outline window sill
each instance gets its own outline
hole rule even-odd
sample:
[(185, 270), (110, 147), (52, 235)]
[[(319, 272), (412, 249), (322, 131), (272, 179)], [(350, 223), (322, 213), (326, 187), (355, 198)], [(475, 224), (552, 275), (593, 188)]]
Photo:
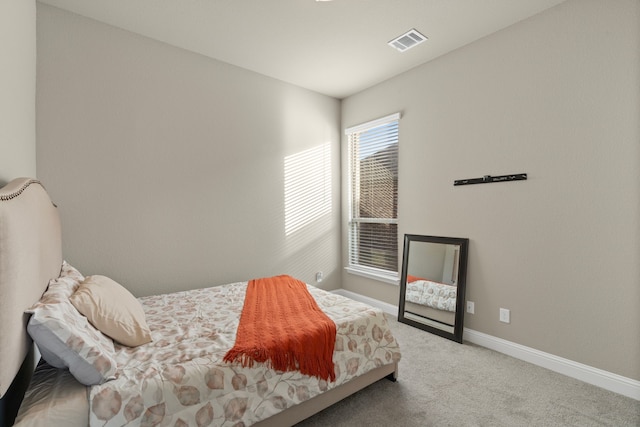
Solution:
[(367, 268), (357, 267), (350, 266), (345, 268), (348, 273), (364, 277), (375, 280), (394, 285), (399, 286), (399, 277), (397, 273), (392, 273), (381, 270)]

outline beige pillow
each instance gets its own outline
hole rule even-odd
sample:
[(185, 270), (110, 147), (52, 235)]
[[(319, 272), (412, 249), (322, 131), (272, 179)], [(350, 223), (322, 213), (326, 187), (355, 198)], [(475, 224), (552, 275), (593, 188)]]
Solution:
[(114, 340), (127, 346), (134, 347), (147, 343), (151, 341), (150, 331), (147, 325), (144, 312), (140, 303), (128, 290), (108, 277), (97, 275), (87, 276), (78, 289), (70, 298), (72, 304), (81, 313), (100, 331)]

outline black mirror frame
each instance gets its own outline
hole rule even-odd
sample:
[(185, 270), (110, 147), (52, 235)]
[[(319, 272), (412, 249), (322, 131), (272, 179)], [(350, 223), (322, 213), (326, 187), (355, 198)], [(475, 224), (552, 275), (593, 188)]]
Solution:
[[(403, 257), (400, 285), (400, 295), (398, 315), (398, 321), (427, 331), (462, 344), (463, 338), (466, 283), (467, 262), (468, 254), (469, 239), (465, 238), (430, 236), (425, 235), (405, 234), (404, 238)], [(409, 258), (410, 242), (424, 242), (457, 245), (459, 245), (460, 249), (458, 265), (458, 273), (454, 332), (452, 333), (409, 319), (404, 316), (406, 285)]]

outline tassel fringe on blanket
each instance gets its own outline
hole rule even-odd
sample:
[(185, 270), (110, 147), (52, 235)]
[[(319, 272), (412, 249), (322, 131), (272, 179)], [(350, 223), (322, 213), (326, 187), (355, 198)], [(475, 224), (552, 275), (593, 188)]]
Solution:
[(333, 357), (336, 335), (336, 325), (319, 307), (307, 289), (306, 284), (290, 276), (283, 276), (249, 280), (234, 347), (224, 356), (224, 361), (241, 363), (243, 367), (252, 367), (256, 362), (268, 364), (271, 368), (281, 371), (291, 371), (298, 370), (304, 374), (330, 381), (335, 381)]

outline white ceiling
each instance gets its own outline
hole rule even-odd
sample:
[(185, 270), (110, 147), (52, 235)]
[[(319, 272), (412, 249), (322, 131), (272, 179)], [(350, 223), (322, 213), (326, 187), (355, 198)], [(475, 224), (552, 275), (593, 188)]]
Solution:
[[(315, 0), (37, 0), (42, 3), (58, 7), (111, 25), (337, 98), (346, 97), (558, 4), (565, 0), (336, 0), (319, 2)], [(414, 27), (430, 39), (402, 54), (386, 43)]]

